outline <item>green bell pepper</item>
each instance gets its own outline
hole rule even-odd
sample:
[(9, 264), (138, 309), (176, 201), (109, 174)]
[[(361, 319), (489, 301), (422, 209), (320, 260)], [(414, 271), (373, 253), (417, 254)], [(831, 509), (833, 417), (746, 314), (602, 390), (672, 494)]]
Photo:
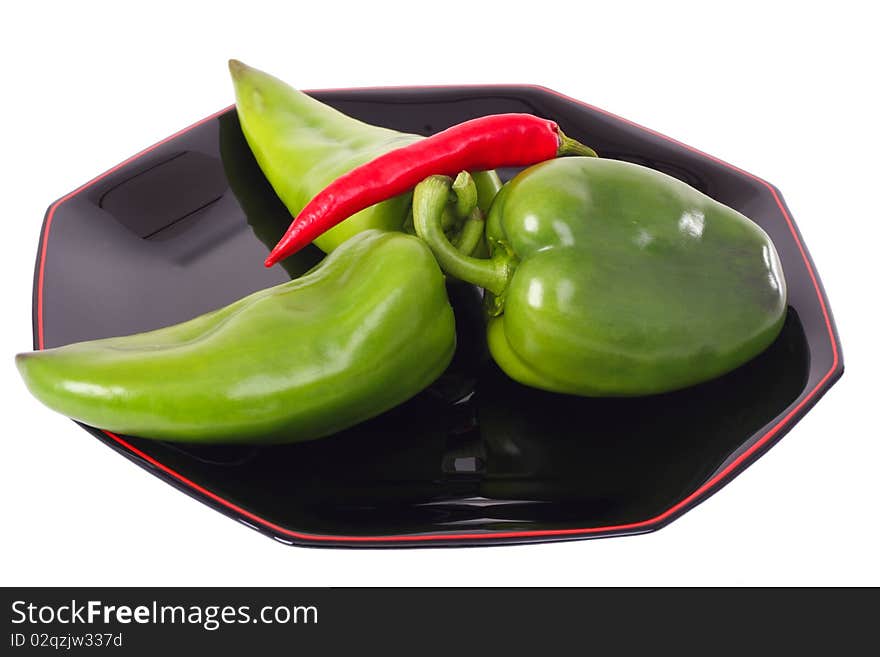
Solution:
[(429, 385), (445, 370), (455, 352), (455, 320), (446, 294), (445, 280), (429, 249), (415, 236), (369, 229), (352, 238), (305, 276), (253, 294), (223, 308), (183, 323), (141, 334), (84, 342), (16, 356), (17, 365), (30, 391), (48, 407), (87, 424), (116, 432), (173, 441), (213, 443), (295, 442), (329, 435), (397, 406)]
[[(276, 78), (232, 59), (228, 64), (234, 83), (237, 111), (243, 132), (263, 172), (281, 200), (294, 216), (319, 192), (340, 176), (380, 155), (418, 140), (423, 137), (367, 124), (345, 115), (293, 88)], [(329, 253), (353, 235), (365, 229), (402, 230), (410, 211), (413, 194), (407, 193), (384, 201), (355, 214), (314, 241), (315, 245)], [(496, 173), (491, 171), (473, 173), (479, 197), (478, 206), (485, 212), (502, 184)]]
[(577, 157), (548, 161), (529, 168), (506, 184), (491, 207), (485, 228), (491, 253), (490, 259), (471, 258), (458, 252), (444, 236), (439, 220), (449, 200), (449, 179), (432, 176), (416, 188), (413, 208), (416, 232), (429, 243), (443, 270), (456, 277), (487, 289), (488, 341), (492, 357), (510, 377), (527, 385), (551, 391), (588, 396), (624, 396), (660, 393), (707, 381), (743, 364), (766, 348), (778, 335), (786, 314), (786, 287), (777, 253), (767, 234), (749, 219), (670, 176), (634, 164), (604, 159)]

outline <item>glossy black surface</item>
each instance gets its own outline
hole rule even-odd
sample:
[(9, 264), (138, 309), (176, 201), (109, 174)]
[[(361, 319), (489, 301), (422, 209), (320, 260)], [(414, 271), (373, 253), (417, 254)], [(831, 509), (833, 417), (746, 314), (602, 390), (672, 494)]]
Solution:
[[(545, 540), (646, 531), (657, 528), (716, 490), (786, 431), (843, 372), (830, 319), (826, 322), (821, 295), (775, 191), (766, 183), (646, 130), (543, 89), (527, 87), (337, 90), (314, 94), (343, 111), (373, 123), (425, 134), (482, 114), (526, 111), (557, 120), (565, 132), (595, 147), (601, 155), (636, 162), (670, 173), (754, 219), (771, 235), (779, 251), (789, 287), (790, 309), (782, 335), (765, 354), (721, 379), (672, 394), (634, 399), (587, 399), (540, 392), (511, 382), (487, 357), (476, 289), (450, 285), (459, 331), (459, 353), (441, 380), (405, 405), (337, 436), (300, 445), (252, 448), (189, 448), (138, 438), (116, 438), (90, 428), (96, 436), (185, 491), (275, 537), (289, 542), (352, 545), (425, 545)], [(150, 329), (184, 320), (306, 271), (322, 257), (313, 247), (267, 271), (261, 262), (289, 223), (289, 216), (259, 171), (241, 134), (235, 114), (229, 110), (157, 146), (49, 209), (44, 263), (38, 258), (35, 286), (35, 341), (38, 347), (41, 321), (44, 347)], [(429, 533), (431, 540), (398, 540)], [(559, 535), (546, 531), (581, 530)]]

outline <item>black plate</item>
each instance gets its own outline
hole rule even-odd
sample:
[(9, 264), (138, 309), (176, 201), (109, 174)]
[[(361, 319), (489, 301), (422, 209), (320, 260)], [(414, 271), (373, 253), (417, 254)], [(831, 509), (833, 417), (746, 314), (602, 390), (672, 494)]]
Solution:
[[(452, 366), (439, 382), (403, 406), (337, 436), (305, 444), (271, 447), (192, 448), (83, 428), (152, 473), (225, 514), (286, 543), (347, 546), (426, 546), (545, 541), (638, 533), (662, 527), (726, 484), (787, 432), (843, 373), (842, 357), (827, 300), (805, 246), (778, 191), (767, 182), (694, 149), (601, 110), (534, 86), (338, 90), (313, 93), (317, 98), (365, 121), (424, 135), (482, 114), (524, 111), (556, 120), (566, 133), (595, 147), (603, 156), (636, 162), (669, 173), (753, 218), (770, 234), (780, 253), (789, 288), (789, 317), (777, 342), (758, 358), (723, 378), (677, 393), (634, 399), (595, 400), (543, 393), (511, 382), (487, 359), (475, 290), (466, 286), (451, 287), (461, 346)], [(35, 349), (142, 331), (185, 320), (303, 272), (321, 257), (314, 248), (268, 271), (261, 262), (290, 219), (259, 171), (244, 141), (234, 112), (230, 107), (156, 144), (55, 202), (47, 211), (36, 267), (34, 301)]]

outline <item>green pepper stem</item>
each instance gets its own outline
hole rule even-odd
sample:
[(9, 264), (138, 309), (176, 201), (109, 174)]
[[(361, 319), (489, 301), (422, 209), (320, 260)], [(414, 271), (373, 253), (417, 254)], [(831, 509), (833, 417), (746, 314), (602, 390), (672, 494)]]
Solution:
[(483, 215), (479, 208), (474, 207), (464, 224), (454, 243), (457, 250), (464, 255), (468, 256), (472, 255), (479, 243), (485, 227), (483, 219)]
[(443, 210), (441, 215), (440, 224), (444, 232), (452, 231), (460, 225), (462, 217), (458, 216), (452, 207), (446, 206)]
[(478, 196), (476, 185), (470, 174), (466, 171), (462, 171), (456, 177), (452, 184), (452, 190), (455, 195), (455, 210), (457, 215), (461, 218), (469, 217), (474, 208), (477, 206)]
[(509, 261), (505, 258), (478, 259), (464, 254), (451, 244), (442, 229), (441, 223), (443, 211), (449, 200), (451, 180), (444, 176), (429, 176), (415, 188), (413, 204), (413, 217), (416, 234), (428, 244), (443, 271), (456, 278), (480, 286), (496, 295), (501, 295), (506, 288), (510, 272)]
[(567, 136), (559, 129), (558, 134), (560, 142), (557, 152), (557, 156), (577, 156), (598, 157), (597, 153), (591, 148)]

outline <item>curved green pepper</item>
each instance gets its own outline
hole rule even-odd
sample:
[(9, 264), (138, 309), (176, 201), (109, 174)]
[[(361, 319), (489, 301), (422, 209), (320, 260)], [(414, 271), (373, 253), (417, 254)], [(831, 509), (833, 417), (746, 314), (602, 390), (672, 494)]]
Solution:
[[(241, 207), (248, 225), (256, 237), (271, 251), (281, 238), (290, 222), (290, 213), (277, 196), (261, 171), (242, 133), (237, 114), (233, 112), (219, 117), (219, 145), (222, 164), (230, 189)], [(293, 278), (303, 274), (319, 263), (325, 254), (314, 245), (310, 245), (280, 262), (280, 266)]]
[(446, 240), (439, 226), (440, 213), (448, 201), (449, 181), (435, 177), (424, 181), (415, 191), (414, 216), (417, 233), (428, 241), (445, 272), (487, 288), (488, 342), (493, 358), (508, 375), (522, 383), (545, 390), (588, 396), (618, 396), (652, 394), (686, 387), (733, 370), (765, 349), (779, 334), (786, 312), (786, 288), (777, 253), (767, 234), (747, 218), (672, 177), (641, 166), (613, 160), (577, 157), (549, 161), (529, 168), (507, 183), (494, 201), (485, 226), (492, 257), (485, 260), (463, 256)]
[(372, 230), (356, 235), (305, 276), (253, 294), (223, 308), (183, 323), (141, 334), (91, 341), (16, 356), (17, 365), (30, 391), (50, 408), (90, 425), (122, 433), (166, 440), (196, 442), (293, 442), (322, 437), (358, 423), (402, 403), (432, 383), (447, 368), (455, 350), (455, 326), (443, 276), (430, 251), (416, 236)]
[[(312, 197), (340, 176), (380, 155), (418, 140), (422, 137), (364, 123), (346, 115), (296, 90), (276, 78), (232, 59), (228, 64), (234, 83), (237, 111), (243, 132), (264, 174), (292, 215), (297, 215)], [(316, 239), (314, 244), (329, 253), (353, 235), (365, 229), (402, 230), (411, 208), (412, 194), (408, 193), (384, 201), (357, 213)], [(496, 173), (491, 171), (474, 173), (481, 209), (485, 212), (502, 184)]]

